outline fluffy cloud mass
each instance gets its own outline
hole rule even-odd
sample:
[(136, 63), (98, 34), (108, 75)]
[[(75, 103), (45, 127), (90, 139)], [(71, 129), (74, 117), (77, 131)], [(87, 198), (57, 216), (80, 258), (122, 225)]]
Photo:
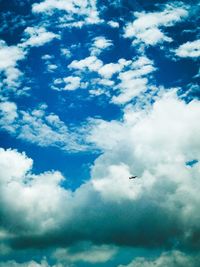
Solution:
[(176, 51), (176, 55), (180, 57), (185, 57), (196, 58), (200, 56), (200, 40), (197, 40), (192, 42), (188, 42), (186, 43), (181, 45)]
[(134, 14), (136, 18), (133, 23), (129, 23), (125, 28), (125, 31), (124, 36), (128, 38), (136, 38), (135, 43), (142, 42), (146, 44), (147, 45), (156, 45), (165, 41), (170, 42), (173, 40), (165, 34), (161, 29), (164, 27), (168, 27), (173, 25), (178, 22), (184, 17), (187, 16), (187, 11), (185, 8), (169, 6), (167, 5), (165, 9), (161, 12), (147, 13), (142, 12), (142, 13), (135, 12)]
[[(94, 123), (93, 130), (88, 138), (105, 152), (96, 160), (91, 172), (91, 179), (77, 189), (74, 193), (62, 186), (63, 176), (58, 172), (49, 172), (37, 175), (31, 174), (32, 161), (23, 154), (12, 150), (1, 150), (1, 184), (0, 188), (1, 194), (1, 213), (4, 219), (1, 223), (3, 228), (9, 225), (8, 229), (19, 229), (10, 240), (12, 246), (22, 246), (26, 245), (35, 246), (43, 242), (44, 247), (54, 241), (64, 245), (75, 241), (88, 240), (97, 243), (108, 243), (149, 247), (159, 246), (170, 247), (175, 245), (180, 248), (198, 247), (200, 241), (198, 237), (200, 231), (198, 210), (199, 206), (199, 185), (198, 180), (200, 169), (198, 161), (199, 157), (200, 146), (198, 134), (200, 130), (196, 122), (200, 114), (200, 103), (196, 101), (186, 104), (176, 98), (175, 93), (164, 96), (156, 102), (151, 110), (139, 113), (131, 109), (125, 111), (123, 122), (107, 122), (99, 121)], [(187, 166), (186, 162), (196, 159), (197, 163), (193, 166)], [(139, 178), (132, 181), (127, 178), (132, 174), (136, 174)], [(45, 236), (49, 232), (48, 244)]]
[(20, 84), (19, 79), (22, 74), (20, 70), (18, 68), (18, 61), (20, 61), (24, 59), (25, 57), (25, 55), (22, 49), (21, 49), (17, 46), (7, 46), (7, 43), (6, 45), (5, 41), (0, 40), (0, 73), (4, 72), (2, 73), (6, 76), (5, 77), (2, 82), (4, 86), (5, 85), (15, 87), (16, 87)]
[[(51, 14), (55, 11), (61, 11), (67, 14), (63, 18), (59, 21), (62, 22), (62, 27), (67, 26), (81, 27), (86, 24), (95, 24), (100, 22), (99, 15), (96, 6), (96, 0), (95, 1), (91, 1), (85, 0), (87, 1), (71, 0), (67, 1), (67, 2), (63, 0), (45, 0), (45, 1), (38, 3), (33, 4), (32, 9), (33, 13), (39, 14), (38, 13), (53, 15)], [(78, 17), (77, 19), (77, 15), (78, 13)]]

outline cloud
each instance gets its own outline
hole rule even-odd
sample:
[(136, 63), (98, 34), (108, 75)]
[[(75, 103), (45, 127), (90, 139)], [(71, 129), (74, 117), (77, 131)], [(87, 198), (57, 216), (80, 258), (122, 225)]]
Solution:
[(55, 79), (52, 86), (50, 87), (54, 90), (61, 91), (73, 91), (79, 89), (83, 89), (87, 87), (88, 83), (86, 82), (82, 82), (80, 77), (76, 76), (67, 76), (67, 77)]
[(103, 36), (99, 36), (94, 39), (94, 42), (91, 48), (90, 47), (91, 55), (98, 55), (104, 50), (106, 50), (112, 46), (113, 46), (112, 41), (107, 39)]
[(22, 44), (19, 45), (24, 48), (29, 47), (37, 47), (42, 46), (47, 43), (52, 41), (54, 39), (59, 39), (60, 37), (59, 35), (52, 32), (48, 32), (45, 28), (41, 27), (28, 27), (24, 30), (25, 38), (22, 39)]
[(9, 132), (13, 132), (15, 131), (15, 127), (13, 127), (13, 125), (18, 116), (17, 109), (17, 107), (15, 103), (6, 101), (0, 103), (0, 110), (1, 124), (0, 122), (1, 127)]
[[(64, 267), (60, 264), (53, 265), (49, 265), (46, 260), (43, 260), (39, 263), (35, 261), (33, 261), (22, 263), (17, 263), (16, 261), (12, 260), (13, 261), (1, 262), (0, 263), (0, 267), (6, 267), (4, 266), (9, 267)], [(65, 265), (65, 267), (66, 267), (68, 266)]]
[(194, 58), (198, 58), (200, 55), (200, 40), (198, 40), (191, 42), (187, 42), (179, 46), (178, 49), (175, 50), (175, 54), (180, 57), (187, 58), (185, 57)]
[(104, 63), (95, 56), (90, 56), (86, 58), (78, 61), (79, 60), (76, 60), (72, 61), (68, 67), (72, 69), (86, 70), (93, 71), (98, 71), (103, 64)]
[(113, 28), (119, 28), (119, 23), (115, 21), (109, 21), (108, 24), (110, 26)]
[[(59, 117), (53, 113), (48, 114), (46, 111), (47, 106), (44, 104), (32, 110), (22, 111), (24, 110), (18, 110), (16, 104), (12, 102), (7, 101), (0, 104), (0, 112), (1, 120), (0, 125), (1, 129), (5, 130), (17, 138), (43, 147), (53, 146), (63, 150), (78, 151), (85, 150), (88, 145), (81, 144), (81, 135), (75, 133), (72, 133), (68, 126), (62, 121), (61, 121)], [(74, 85), (67, 84), (67, 90), (72, 90)]]
[(162, 253), (158, 258), (154, 259), (149, 259), (149, 260), (142, 257), (140, 259), (139, 257), (133, 260), (130, 264), (126, 265), (119, 265), (118, 267), (165, 267), (198, 267), (200, 263), (199, 256), (199, 255), (194, 253), (194, 255), (187, 254), (179, 251), (173, 250), (175, 251), (166, 252)]
[(169, 27), (180, 21), (185, 17), (186, 17), (188, 13), (185, 7), (178, 7), (167, 5), (163, 11), (159, 12), (151, 12), (147, 13), (143, 12), (135, 12), (134, 15), (137, 18), (131, 23), (127, 24), (124, 30), (124, 37), (134, 39), (136, 40), (132, 43), (138, 43), (142, 42), (147, 45), (151, 45), (153, 46), (163, 42), (171, 42), (172, 40), (170, 37), (166, 36), (164, 32), (161, 29), (164, 27)]
[(44, 15), (50, 15), (54, 12), (59, 11), (65, 12), (67, 14), (60, 18), (60, 25), (63, 27), (67, 26), (70, 27), (82, 27), (83, 25), (92, 24), (97, 24), (101, 22), (98, 11), (96, 5), (96, 0), (94, 1), (85, 0), (87, 1), (71, 0), (70, 0), (66, 2), (65, 0), (45, 0), (44, 2), (38, 3), (33, 4), (32, 9), (33, 13), (38, 14), (38, 13), (42, 13)]
[[(32, 161), (23, 154), (12, 150), (1, 150), (1, 183), (0, 188), (1, 204), (1, 228), (11, 232), (14, 236), (7, 239), (7, 243), (14, 248), (59, 246), (64, 248), (81, 241), (87, 240), (97, 245), (114, 244), (118, 246), (138, 246), (148, 248), (169, 248), (186, 249), (198, 248), (200, 244), (199, 211), (199, 180), (200, 166), (198, 162), (190, 168), (185, 164), (189, 161), (200, 158), (199, 126), (197, 122), (200, 115), (200, 108), (199, 101), (193, 101), (187, 104), (177, 98), (175, 94), (167, 94), (158, 99), (150, 109), (145, 111), (136, 111), (130, 106), (125, 109), (123, 120), (106, 122), (102, 120), (91, 122), (89, 140), (102, 150), (102, 154), (97, 158), (91, 169), (91, 178), (73, 192), (62, 185), (63, 177), (58, 171), (53, 171), (35, 175), (31, 171)], [(132, 174), (137, 175), (139, 179), (131, 180), (127, 179)]]
[(14, 150), (8, 150), (0, 149), (0, 163), (1, 177), (0, 181), (1, 201), (2, 205), (0, 212), (1, 216), (3, 216), (3, 221), (1, 218), (1, 226), (6, 227), (7, 224), (16, 231), (27, 233), (33, 231), (37, 230), (39, 233), (47, 230), (50, 228), (58, 227), (58, 221), (62, 216), (62, 208), (64, 199), (67, 200), (67, 195), (64, 189), (59, 186), (63, 179), (63, 176), (58, 172), (54, 171), (48, 172), (38, 175), (33, 175), (31, 172), (33, 161), (23, 153), (22, 154)]
[(101, 76), (107, 79), (112, 77), (113, 75), (114, 74), (119, 72), (119, 71), (124, 67), (117, 63), (109, 63), (104, 65), (102, 65), (104, 66), (100, 68), (98, 72)]
[(97, 77), (90, 80), (84, 83), (82, 87), (93, 87), (89, 91), (90, 95), (98, 94), (96, 95), (103, 94), (110, 98), (110, 94), (108, 89), (112, 90), (112, 96), (110, 101), (115, 104), (120, 105), (125, 104), (137, 97), (143, 93), (148, 89), (150, 89), (150, 83), (151, 75), (156, 69), (154, 66), (153, 61), (149, 59), (145, 56), (136, 57), (135, 60), (128, 60), (121, 58), (115, 63), (111, 62), (106, 64), (96, 56), (90, 56), (80, 60), (75, 60), (71, 62), (68, 66), (71, 70), (75, 69), (81, 71), (81, 73), (75, 72), (75, 75), (81, 74), (83, 80), (86, 80), (85, 75), (86, 73), (91, 72)]
[(123, 84), (122, 82), (119, 86), (120, 90), (122, 93), (117, 96), (113, 96), (112, 98), (112, 102), (116, 104), (124, 104), (128, 102), (138, 95), (142, 92), (146, 91), (147, 87), (147, 79), (145, 78), (141, 78), (137, 79), (125, 79), (126, 81), (123, 80)]
[(88, 242), (84, 242), (84, 243), (79, 244), (66, 249), (57, 249), (54, 253), (53, 257), (57, 259), (58, 262), (64, 262), (65, 264), (69, 262), (80, 262), (80, 261), (94, 264), (97, 263), (103, 263), (108, 261), (112, 259), (118, 250), (114, 247), (111, 247), (107, 245), (99, 245), (101, 246), (92, 245)]
[(6, 42), (1, 40), (0, 43), (0, 72), (1, 72), (6, 76), (3, 80), (3, 84), (6, 85), (8, 85), (10, 87), (18, 87), (20, 84), (20, 77), (22, 76), (22, 72), (19, 70), (18, 66), (18, 62), (24, 59), (25, 58), (25, 54), (23, 50), (17, 46), (9, 46), (5, 43)]
[(113, 96), (111, 101), (116, 104), (124, 104), (130, 101), (135, 97), (139, 95), (147, 90), (149, 76), (154, 70), (155, 72), (155, 67), (153, 66), (153, 62), (146, 57), (145, 56), (141, 56), (136, 60), (131, 63), (133, 64), (128, 64), (128, 69), (125, 70), (119, 73), (118, 78), (120, 82), (119, 83), (116, 87), (117, 91), (119, 92), (118, 95)]

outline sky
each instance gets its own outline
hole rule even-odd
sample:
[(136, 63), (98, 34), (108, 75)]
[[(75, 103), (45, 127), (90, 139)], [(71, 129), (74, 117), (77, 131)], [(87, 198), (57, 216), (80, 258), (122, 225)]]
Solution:
[[(200, 49), (199, 16), (200, 6), (198, 1), (137, 0), (0, 0), (0, 267), (153, 267), (200, 267), (200, 193), (200, 138), (200, 93), (199, 82), (200, 74), (199, 63)], [(128, 179), (133, 175), (137, 175), (136, 179)]]

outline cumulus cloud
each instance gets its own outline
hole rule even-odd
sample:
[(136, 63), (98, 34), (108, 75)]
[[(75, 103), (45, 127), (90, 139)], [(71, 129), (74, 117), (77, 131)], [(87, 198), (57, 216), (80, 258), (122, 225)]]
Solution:
[[(118, 61), (114, 63), (113, 62), (105, 64), (96, 56), (90, 56), (80, 60), (73, 60), (68, 66), (71, 70), (75, 70), (76, 75), (81, 73), (83, 80), (85, 73), (90, 72), (97, 76), (81, 86), (85, 87), (89, 87), (90, 84), (95, 89), (89, 91), (90, 94), (94, 94), (98, 91), (97, 95), (104, 94), (110, 97), (110, 95), (107, 89), (109, 88), (115, 92), (112, 92), (111, 102), (118, 105), (126, 104), (127, 103), (136, 97), (137, 97), (143, 93), (149, 88), (151, 75), (156, 69), (152, 60), (143, 55), (132, 60), (127, 60), (123, 58), (118, 59)], [(56, 80), (60, 82), (62, 80)]]
[(124, 104), (128, 102), (134, 98), (147, 90), (147, 88), (149, 76), (154, 70), (155, 72), (155, 67), (153, 66), (153, 62), (146, 57), (145, 56), (141, 56), (130, 64), (128, 64), (128, 69), (125, 70), (119, 73), (118, 78), (120, 82), (119, 83), (115, 88), (119, 91), (118, 95), (114, 95), (112, 98), (112, 102), (116, 104)]
[(31, 174), (32, 164), (33, 164), (32, 160), (23, 153), (22, 154), (14, 150), (8, 150), (0, 149), (0, 166), (1, 172), (0, 181), (1, 201), (2, 207), (0, 213), (3, 218), (3, 222), (1, 219), (1, 226), (5, 227), (8, 223), (12, 229), (12, 225), (15, 230), (21, 232), (21, 233), (37, 229), (38, 233), (53, 227), (58, 227), (58, 222), (56, 218), (62, 218), (62, 211), (58, 207), (62, 208), (63, 198), (66, 192), (59, 185), (63, 179), (63, 176), (58, 172), (53, 171), (44, 173), (39, 175), (35, 175)]
[(58, 91), (73, 91), (79, 89), (85, 88), (86, 87), (88, 83), (84, 82), (82, 82), (80, 77), (76, 76), (67, 76), (67, 77), (55, 79), (51, 88)]
[(200, 55), (200, 40), (198, 40), (191, 42), (187, 42), (179, 46), (175, 51), (176, 55), (180, 57), (187, 58), (185, 57), (194, 58), (198, 58)]
[(102, 77), (107, 79), (111, 78), (114, 74), (120, 72), (123, 68), (124, 67), (123, 64), (117, 63), (110, 63), (103, 65), (98, 71), (98, 72)]
[(163, 42), (170, 42), (173, 40), (165, 34), (162, 30), (163, 27), (167, 27), (172, 26), (176, 23), (180, 21), (185, 17), (186, 17), (188, 13), (185, 7), (178, 7), (167, 5), (163, 11), (159, 12), (151, 12), (147, 13), (143, 12), (140, 13), (135, 11), (134, 16), (137, 18), (131, 23), (127, 24), (124, 30), (124, 37), (128, 38), (135, 39), (134, 43), (138, 43), (142, 42), (148, 45), (156, 45)]
[(0, 124), (2, 128), (10, 132), (14, 132), (15, 131), (15, 127), (13, 127), (13, 124), (17, 118), (18, 117), (17, 108), (16, 104), (12, 102), (5, 101), (0, 103), (0, 114), (1, 120)]
[(95, 56), (90, 56), (88, 57), (83, 59), (78, 61), (79, 60), (76, 60), (72, 61), (68, 67), (72, 69), (86, 70), (93, 71), (98, 71), (103, 64), (104, 63)]
[(29, 47), (38, 47), (50, 42), (54, 39), (58, 39), (60, 38), (59, 35), (52, 32), (48, 32), (45, 28), (41, 27), (27, 27), (24, 32), (25, 36), (26, 37), (22, 39), (22, 44), (19, 45), (24, 48)]
[(33, 4), (32, 9), (33, 13), (37, 14), (41, 13), (45, 15), (51, 15), (53, 11), (54, 12), (57, 11), (61, 11), (66, 13), (66, 16), (63, 16), (60, 20), (62, 27), (66, 26), (75, 27), (81, 27), (86, 24), (96, 24), (101, 22), (98, 11), (96, 5), (96, 0), (94, 1), (90, 1), (88, 0), (84, 1), (74, 0), (70, 0), (66, 2), (65, 0), (45, 0), (44, 2), (38, 3)]
[(2, 73), (6, 76), (3, 80), (3, 84), (6, 85), (8, 85), (10, 87), (18, 87), (20, 83), (20, 77), (22, 76), (22, 72), (19, 70), (18, 66), (18, 62), (24, 59), (25, 58), (25, 54), (23, 50), (17, 46), (9, 46), (5, 43), (6, 42), (1, 40), (0, 43), (0, 73)]
[(103, 36), (99, 36), (94, 39), (94, 42), (90, 50), (91, 50), (91, 55), (96, 55), (100, 54), (103, 50), (106, 50), (113, 45), (111, 40), (107, 39)]
[[(101, 121), (93, 122), (94, 128), (88, 137), (103, 153), (96, 160), (91, 170), (91, 178), (72, 193), (69, 189), (62, 187), (63, 176), (56, 171), (35, 175), (31, 173), (32, 161), (22, 154), (11, 150), (1, 150), (1, 202), (2, 226), (14, 232), (15, 236), (7, 239), (12, 247), (43, 246), (60, 245), (61, 247), (68, 246), (73, 243), (87, 240), (100, 245), (109, 244), (139, 246), (148, 248), (159, 247), (198, 248), (200, 243), (199, 236), (200, 231), (199, 224), (199, 179), (200, 167), (199, 162), (189, 168), (186, 164), (189, 160), (200, 159), (199, 126), (196, 122), (200, 115), (200, 106), (198, 101), (193, 101), (187, 104), (177, 99), (176, 94), (168, 94), (158, 100), (149, 111), (136, 111), (130, 107), (125, 110), (124, 118), (121, 122), (113, 121), (107, 122)], [(138, 179), (131, 180), (127, 179), (132, 174), (137, 175)]]

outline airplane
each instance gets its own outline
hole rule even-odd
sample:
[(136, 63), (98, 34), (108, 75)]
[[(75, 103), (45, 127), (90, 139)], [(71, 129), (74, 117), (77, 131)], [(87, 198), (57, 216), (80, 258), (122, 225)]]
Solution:
[(136, 176), (133, 176), (129, 177), (129, 179), (134, 179), (138, 177)]

